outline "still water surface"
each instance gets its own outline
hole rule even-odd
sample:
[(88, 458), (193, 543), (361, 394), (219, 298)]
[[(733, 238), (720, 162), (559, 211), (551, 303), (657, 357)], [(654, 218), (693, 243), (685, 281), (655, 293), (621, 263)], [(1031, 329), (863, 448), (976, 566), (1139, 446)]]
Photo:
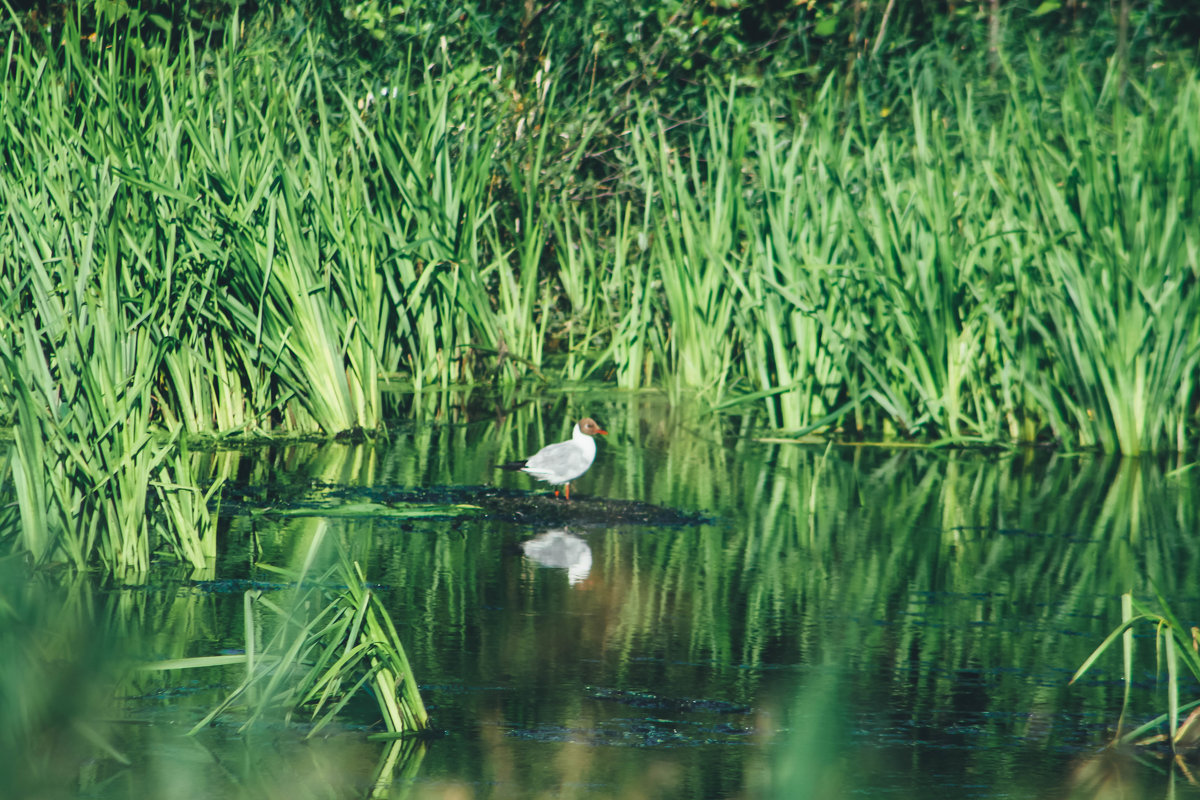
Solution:
[[(1143, 762), (1098, 753), (1118, 719), (1122, 691), (1118, 656), (1107, 657), (1080, 685), (1067, 686), (1073, 672), (1119, 620), (1119, 594), (1131, 590), (1149, 598), (1153, 579), (1185, 621), (1198, 616), (1195, 473), (1168, 477), (1169, 464), (1028, 452), (990, 454), (758, 441), (737, 426), (647, 402), (599, 397), (503, 417), (401, 427), (380, 445), (306, 444), (208, 455), (213, 473), (229, 476), (221, 512), (224, 555), (211, 574), (138, 591), (146, 659), (210, 654), (243, 647), (242, 595), (250, 580), (275, 581), (255, 564), (293, 565), (319, 528), (355, 545), (369, 577), (395, 617), (439, 736), (401, 753), (364, 739), (374, 705), (351, 708), (348, 728), (307, 743), (280, 724), (238, 735), (234, 718), (189, 739), (179, 736), (236, 678), (236, 672), (146, 677), (127, 692), (126, 713), (144, 723), (120, 734), (135, 763), (83, 782), (82, 797), (363, 797), (389, 754), (401, 764), (375, 793), (395, 797), (1096, 797), (1115, 789), (1136, 797), (1197, 796), (1182, 774), (1149, 756)], [(571, 505), (554, 504), (545, 485), (491, 466), (569, 436), (570, 418), (586, 414), (609, 428), (593, 468), (573, 486)], [(482, 513), (426, 518), (263, 514), (312, 503), (476, 502), (486, 498)], [(1154, 676), (1153, 639), (1143, 639), (1132, 709), (1145, 719), (1166, 707)], [(667, 510), (628, 514), (627, 500)]]

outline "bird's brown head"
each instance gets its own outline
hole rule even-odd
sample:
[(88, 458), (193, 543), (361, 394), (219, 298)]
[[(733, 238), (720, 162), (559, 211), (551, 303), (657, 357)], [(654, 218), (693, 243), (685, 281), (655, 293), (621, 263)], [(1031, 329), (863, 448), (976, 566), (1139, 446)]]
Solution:
[(580, 420), (578, 424), (580, 431), (587, 435), (592, 436), (598, 434), (607, 435), (607, 431), (601, 428), (591, 417)]

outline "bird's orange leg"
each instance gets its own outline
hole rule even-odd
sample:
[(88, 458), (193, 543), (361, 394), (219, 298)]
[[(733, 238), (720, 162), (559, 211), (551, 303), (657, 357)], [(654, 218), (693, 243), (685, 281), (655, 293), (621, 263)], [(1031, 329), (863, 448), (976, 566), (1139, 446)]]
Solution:
[(570, 485), (571, 484), (567, 483), (564, 488), (565, 490), (565, 496), (567, 501), (569, 501), (569, 491)]

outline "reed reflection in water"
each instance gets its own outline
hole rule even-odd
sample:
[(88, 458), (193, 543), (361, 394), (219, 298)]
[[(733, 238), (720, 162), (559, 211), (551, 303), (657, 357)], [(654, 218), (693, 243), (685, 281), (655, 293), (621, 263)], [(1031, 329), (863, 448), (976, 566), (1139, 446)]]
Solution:
[[(1178, 615), (1195, 618), (1197, 503), (1190, 472), (1169, 475), (1170, 463), (1024, 452), (994, 454), (756, 441), (739, 418), (720, 422), (635, 399), (597, 397), (579, 403), (610, 423), (609, 443), (589, 473), (588, 496), (612, 504), (635, 501), (702, 515), (701, 523), (663, 526), (573, 518), (569, 527), (486, 512), (426, 517), (339, 513), (317, 518), (361, 565), (398, 626), (440, 736), (374, 779), (388, 756), (383, 744), (353, 739), (373, 723), (367, 704), (346, 707), (347, 735), (361, 757), (335, 757), (348, 774), (324, 784), (330, 797), (410, 790), (421, 796), (787, 797), (799, 786), (907, 797), (939, 792), (1015, 797), (1058, 797), (1097, 772), (1082, 766), (1105, 740), (1120, 704), (1119, 664), (1103, 665), (1083, 685), (1066, 686), (1070, 674), (1116, 623), (1120, 593), (1158, 588), (1179, 600)], [(50, 630), (38, 614), (72, 619), (70, 630), (119, 631), (125, 646), (112, 663), (196, 655), (242, 646), (240, 581), (271, 581), (259, 564), (288, 565), (303, 557), (315, 518), (283, 514), (287, 509), (410, 502), (466, 505), (494, 492), (491, 464), (529, 445), (579, 410), (564, 401), (504, 417), (398, 429), (386, 444), (310, 444), (192, 455), (197, 473), (227, 480), (219, 523), (222, 555), (204, 574), (103, 591), (83, 580), (66, 610), (52, 612), (50, 599), (8, 594), (9, 620), (5, 691), (21, 714), (5, 713), (6, 771), (45, 796), (125, 797), (131, 790), (185, 796), (189, 785), (209, 796), (276, 796), (260, 782), (296, 773), (285, 727), (258, 729), (253, 758), (227, 726), (208, 729), (192, 745), (176, 739), (237, 678), (216, 671), (188, 689), (142, 673), (126, 679), (96, 668), (94, 686), (119, 685), (117, 709), (68, 700), (85, 717), (123, 715), (146, 724), (106, 726), (104, 737), (124, 760), (75, 736), (71, 747), (43, 747), (75, 727), (50, 712), (88, 682), (59, 683), (53, 698), (30, 689), (42, 663), (70, 664), (86, 647), (46, 648), (29, 630)], [(1161, 709), (1149, 663), (1132, 701), (1147, 717)], [(1166, 780), (1133, 765), (1133, 782), (1153, 793), (1166, 790)], [(199, 760), (160, 757), (182, 746), (210, 752)], [(200, 780), (185, 777), (210, 757), (223, 767)]]

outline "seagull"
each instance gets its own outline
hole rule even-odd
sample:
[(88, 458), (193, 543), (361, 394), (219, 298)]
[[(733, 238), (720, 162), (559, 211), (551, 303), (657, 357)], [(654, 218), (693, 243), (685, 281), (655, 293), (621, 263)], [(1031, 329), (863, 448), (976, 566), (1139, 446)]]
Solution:
[[(570, 440), (547, 445), (530, 457), (500, 465), (501, 469), (523, 471), (537, 479), (555, 485), (565, 485), (565, 496), (568, 501), (570, 482), (584, 474), (592, 465), (596, 453), (595, 434), (607, 435), (607, 431), (603, 430), (591, 417), (580, 420), (575, 426)], [(555, 497), (559, 493), (556, 488)]]

